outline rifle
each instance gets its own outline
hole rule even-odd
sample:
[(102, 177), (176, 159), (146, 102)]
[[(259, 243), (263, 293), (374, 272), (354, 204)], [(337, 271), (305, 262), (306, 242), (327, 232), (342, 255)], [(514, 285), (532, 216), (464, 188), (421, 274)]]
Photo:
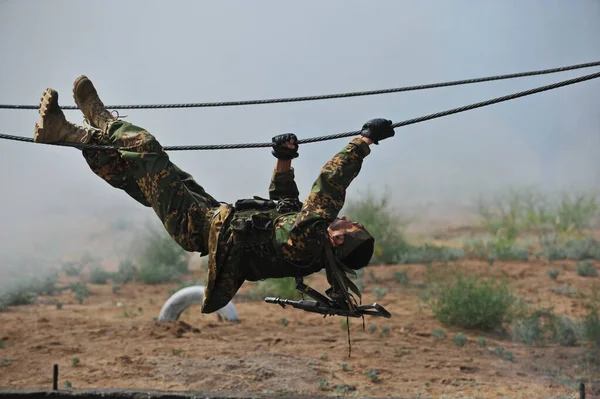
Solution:
[(377, 316), (380, 317), (391, 318), (391, 314), (382, 306), (376, 303), (368, 305), (355, 306), (355, 310), (350, 310), (347, 304), (341, 303), (320, 293), (302, 282), (302, 278), (296, 278), (296, 289), (301, 293), (310, 296), (314, 300), (292, 300), (270, 297), (265, 297), (265, 302), (270, 303), (278, 304), (284, 308), (289, 305), (295, 308), (310, 312), (322, 314), (326, 317), (335, 315), (360, 318), (365, 315)]

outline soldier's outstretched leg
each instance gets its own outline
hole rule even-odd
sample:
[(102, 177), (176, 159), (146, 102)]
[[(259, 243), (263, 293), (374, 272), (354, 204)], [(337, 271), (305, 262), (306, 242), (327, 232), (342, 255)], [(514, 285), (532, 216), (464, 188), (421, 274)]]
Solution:
[(187, 174), (173, 164), (154, 136), (142, 128), (115, 118), (105, 109), (92, 84), (86, 77), (80, 77), (75, 83), (73, 93), (76, 103), (94, 129), (81, 127), (67, 121), (58, 104), (58, 93), (50, 88), (44, 95), (40, 109), (41, 120), (36, 126), (34, 137), (35, 141), (48, 143), (60, 141), (116, 145), (119, 149), (83, 149), (83, 155), (92, 171), (112, 186), (123, 190), (138, 202), (153, 209), (172, 238), (183, 248), (188, 251), (207, 253), (206, 220), (209, 211), (221, 205)]

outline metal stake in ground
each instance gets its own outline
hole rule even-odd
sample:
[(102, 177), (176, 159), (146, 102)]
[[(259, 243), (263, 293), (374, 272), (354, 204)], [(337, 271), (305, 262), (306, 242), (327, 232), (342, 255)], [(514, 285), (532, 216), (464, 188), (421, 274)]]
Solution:
[(58, 364), (54, 364), (53, 369), (53, 390), (55, 390), (55, 392), (58, 388)]

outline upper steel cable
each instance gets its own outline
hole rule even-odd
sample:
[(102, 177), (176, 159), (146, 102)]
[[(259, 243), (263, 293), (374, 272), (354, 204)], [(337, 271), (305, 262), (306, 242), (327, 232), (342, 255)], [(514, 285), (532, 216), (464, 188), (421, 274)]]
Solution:
[[(199, 103), (167, 104), (133, 105), (111, 105), (106, 107), (112, 109), (155, 109), (178, 108), (221, 107), (232, 106), (255, 105), (322, 100), (394, 93), (429, 89), (485, 82), (531, 76), (555, 73), (591, 67), (600, 66), (600, 61), (561, 67), (541, 70), (509, 74), (478, 78), (437, 83), (412, 86), (377, 90), (353, 92), (299, 97), (282, 98), (255, 100)], [(20, 105), (0, 104), (0, 109), (38, 109), (38, 106), (30, 105)], [(79, 107), (73, 106), (62, 106), (61, 108), (65, 110), (75, 110)]]
[[(593, 79), (600, 77), (600, 72), (591, 74), (520, 92), (461, 107), (439, 112), (432, 114), (395, 123), (391, 126), (395, 128), (418, 123), (486, 106), (522, 97), (550, 90)], [(163, 147), (165, 151), (200, 150), (215, 150), (271, 147), (273, 143), (244, 143), (240, 144), (198, 145), (176, 146), (167, 146)], [(353, 136), (360, 134), (360, 130), (310, 138), (297, 141), (300, 144), (311, 143)], [(57, 143), (50, 145), (55, 145), (75, 147), (83, 149), (116, 149), (119, 147), (104, 145), (81, 144), (71, 143)], [(2, 134), (0, 134), (0, 139), (5, 139), (24, 142), (34, 142), (32, 138)]]

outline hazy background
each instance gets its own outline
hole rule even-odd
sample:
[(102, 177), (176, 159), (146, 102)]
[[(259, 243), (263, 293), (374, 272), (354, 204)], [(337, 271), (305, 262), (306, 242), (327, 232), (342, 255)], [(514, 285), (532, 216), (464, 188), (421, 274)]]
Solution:
[[(50, 1), (0, 1), (0, 104), (37, 104), (44, 90), (49, 86), (59, 91), (61, 105), (72, 105), (71, 83), (82, 73), (90, 76), (106, 104), (138, 104), (240, 100), (376, 89), (525, 71), (600, 60), (600, 0), (478, 1), (258, 1)], [(533, 96), (396, 130), (396, 137), (376, 146), (348, 193), (351, 200), (370, 188), (389, 187), (399, 208), (467, 204), (477, 195), (513, 185), (532, 185), (549, 191), (572, 190), (600, 191), (600, 78)], [(96, 242), (108, 251), (126, 243), (111, 235), (110, 223), (144, 223), (155, 215), (94, 175), (76, 149), (0, 141), (0, 261), (35, 255), (45, 260)], [(359, 129), (368, 118), (383, 117), (398, 121), (598, 71), (594, 68), (547, 76), (400, 94), (313, 102), (240, 107), (162, 110), (122, 110), (128, 120), (154, 133), (164, 145), (263, 142), (281, 132), (294, 132), (301, 138)], [(230, 202), (253, 195), (266, 195), (274, 160), (268, 148), (243, 150), (171, 152), (172, 159), (218, 199)], [(321, 167), (348, 139), (303, 145), (295, 165), (299, 187), (305, 196)], [(0, 133), (31, 136), (39, 114), (33, 110), (0, 110)], [(64, 111), (76, 123), (83, 121), (80, 111)]]

